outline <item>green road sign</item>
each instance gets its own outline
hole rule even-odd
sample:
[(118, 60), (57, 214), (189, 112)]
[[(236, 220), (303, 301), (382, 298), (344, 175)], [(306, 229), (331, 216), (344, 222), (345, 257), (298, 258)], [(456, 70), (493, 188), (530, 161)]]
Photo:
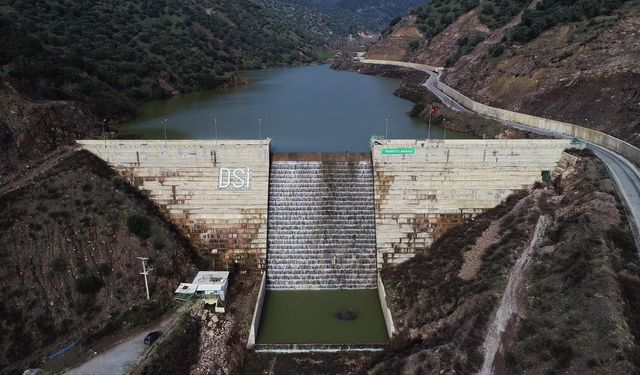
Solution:
[(382, 154), (385, 155), (406, 155), (406, 154), (410, 155), (415, 154), (415, 148), (382, 148)]

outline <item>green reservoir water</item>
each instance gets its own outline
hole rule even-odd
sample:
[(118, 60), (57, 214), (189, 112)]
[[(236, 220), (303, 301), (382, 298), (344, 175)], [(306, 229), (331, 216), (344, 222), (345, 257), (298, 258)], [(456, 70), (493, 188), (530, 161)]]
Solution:
[[(339, 290), (267, 291), (265, 297), (257, 343), (264, 344), (388, 344), (388, 338), (377, 290), (372, 288), (363, 290)], [(336, 313), (347, 309), (356, 312), (357, 316), (355, 320), (341, 320), (336, 317)]]
[[(371, 76), (350, 72), (330, 70), (329, 65), (321, 65), (251, 71), (244, 74), (250, 83), (235, 89), (199, 92), (161, 101), (151, 102), (141, 106), (136, 120), (123, 126), (124, 131), (136, 134), (144, 138), (157, 139), (164, 137), (162, 121), (167, 118), (167, 137), (175, 139), (215, 139), (214, 118), (218, 118), (218, 139), (257, 139), (261, 133), (262, 137), (272, 137), (272, 152), (361, 152), (369, 150), (369, 140), (372, 135), (383, 136), (388, 118), (388, 136), (395, 139), (408, 138), (427, 138), (426, 126), (408, 115), (413, 106), (412, 102), (394, 96), (393, 92), (399, 85), (400, 79)], [(433, 127), (431, 133), (433, 138), (443, 138), (443, 129)], [(447, 131), (447, 138), (468, 138), (468, 136)]]

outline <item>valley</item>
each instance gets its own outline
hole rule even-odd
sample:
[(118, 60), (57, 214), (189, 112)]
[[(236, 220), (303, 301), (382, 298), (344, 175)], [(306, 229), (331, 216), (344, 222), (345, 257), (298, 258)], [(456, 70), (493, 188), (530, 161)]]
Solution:
[[(637, 1), (411, 0), (221, 0), (100, 2), (0, 0), (0, 237), (0, 374), (49, 373), (216, 374), (361, 374), (511, 374), (550, 373), (634, 374), (640, 371), (639, 199), (640, 111), (640, 5)], [(197, 271), (230, 271), (227, 296), (198, 291)], [(141, 341), (149, 331), (160, 329), (163, 335), (148, 347)], [(140, 257), (148, 258), (149, 275), (143, 281)], [(179, 292), (186, 284), (196, 289), (191, 298)]]

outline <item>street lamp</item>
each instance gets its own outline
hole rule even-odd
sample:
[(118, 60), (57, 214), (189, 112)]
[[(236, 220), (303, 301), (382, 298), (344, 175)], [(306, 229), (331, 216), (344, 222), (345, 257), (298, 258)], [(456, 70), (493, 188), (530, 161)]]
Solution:
[(166, 131), (167, 118), (164, 118), (163, 122), (162, 122), (164, 130), (164, 136), (165, 142), (165, 146), (167, 146), (167, 129)]
[(388, 130), (389, 120), (387, 117), (385, 120), (385, 139), (388, 140)]
[(214, 118), (214, 129), (216, 144), (218, 144), (218, 130), (217, 125), (218, 119), (216, 118)]

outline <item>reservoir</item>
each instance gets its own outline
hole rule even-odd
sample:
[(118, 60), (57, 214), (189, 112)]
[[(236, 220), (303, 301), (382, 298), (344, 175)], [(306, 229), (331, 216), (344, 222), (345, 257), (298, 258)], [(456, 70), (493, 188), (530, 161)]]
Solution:
[[(193, 93), (166, 100), (151, 102), (141, 106), (135, 121), (123, 125), (123, 131), (135, 134), (145, 139), (162, 139), (164, 134), (162, 121), (166, 118), (167, 135), (168, 139), (216, 139), (216, 118), (218, 139), (243, 139), (272, 138), (272, 152), (365, 152), (369, 150), (369, 140), (371, 136), (385, 136), (385, 131), (389, 138), (427, 138), (428, 133), (426, 125), (408, 115), (414, 103), (392, 95), (400, 83), (399, 79), (371, 76), (351, 72), (330, 70), (329, 65), (320, 65), (250, 71), (242, 74), (250, 83), (238, 88)], [(431, 138), (443, 138), (443, 129), (432, 127)], [(447, 130), (447, 138), (468, 137)]]

